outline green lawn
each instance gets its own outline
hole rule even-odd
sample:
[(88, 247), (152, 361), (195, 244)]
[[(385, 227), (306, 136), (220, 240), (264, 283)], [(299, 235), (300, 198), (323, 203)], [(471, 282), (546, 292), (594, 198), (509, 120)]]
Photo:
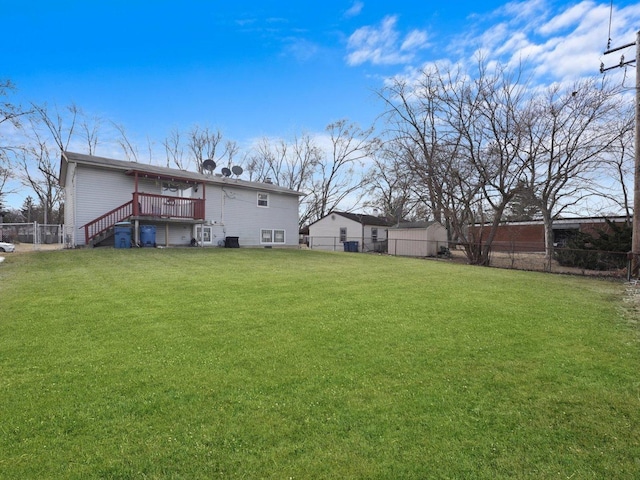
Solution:
[(442, 262), (357, 254), (267, 249), (98, 249), (8, 255), (0, 270), (0, 479), (72, 478), (201, 479), (221, 478), (330, 479), (520, 478), (595, 479), (640, 478), (640, 339), (633, 319), (622, 315), (623, 285), (600, 280), (455, 265)]

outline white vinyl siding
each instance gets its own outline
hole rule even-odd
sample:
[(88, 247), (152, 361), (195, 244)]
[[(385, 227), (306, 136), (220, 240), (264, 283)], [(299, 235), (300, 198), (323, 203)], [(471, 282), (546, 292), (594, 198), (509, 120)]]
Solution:
[(89, 168), (79, 164), (76, 168), (75, 189), (75, 196), (76, 214), (75, 223), (78, 233), (76, 238), (78, 245), (85, 245), (85, 235), (82, 226), (102, 215), (133, 199), (134, 183), (133, 177), (124, 175), (122, 172), (103, 169)]
[[(206, 204), (207, 220), (221, 227), (213, 230), (215, 235), (220, 230), (222, 236), (238, 236), (240, 247), (260, 246), (265, 244), (261, 237), (261, 230), (267, 230), (287, 232), (298, 232), (298, 212), (299, 204), (297, 195), (286, 194), (277, 192), (268, 192), (268, 198), (269, 208), (260, 207), (256, 204), (257, 193), (263, 193), (230, 184), (223, 187), (207, 185)], [(284, 243), (277, 242), (277, 245), (298, 246), (297, 235), (285, 235)]]

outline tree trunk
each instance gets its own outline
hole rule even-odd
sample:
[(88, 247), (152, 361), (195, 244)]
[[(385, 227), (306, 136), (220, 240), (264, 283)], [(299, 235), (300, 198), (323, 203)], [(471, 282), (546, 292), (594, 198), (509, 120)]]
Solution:
[(550, 272), (551, 262), (553, 258), (554, 248), (553, 219), (550, 212), (545, 209), (542, 209), (542, 213), (544, 225), (545, 256), (545, 263), (546, 267)]

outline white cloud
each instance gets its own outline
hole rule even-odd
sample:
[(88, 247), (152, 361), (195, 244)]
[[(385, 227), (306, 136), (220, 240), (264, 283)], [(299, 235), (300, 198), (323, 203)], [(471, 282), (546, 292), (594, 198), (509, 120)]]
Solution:
[(307, 61), (314, 57), (320, 50), (317, 44), (302, 38), (291, 38), (286, 40), (286, 44), (284, 50), (284, 55), (294, 57), (301, 62)]
[(584, 1), (569, 8), (569, 9), (554, 17), (543, 25), (539, 30), (540, 33), (545, 35), (552, 34), (570, 27), (578, 23), (594, 8), (594, 4), (589, 1)]
[(544, 17), (550, 8), (546, 0), (526, 0), (524, 1), (513, 1), (506, 4), (502, 7), (496, 10), (492, 15), (502, 16), (513, 19), (516, 21), (523, 21), (527, 23), (530, 23)]
[[(396, 17), (387, 17), (378, 25), (362, 27), (349, 38), (349, 64), (356, 65), (368, 62), (375, 65), (403, 64), (404, 71), (397, 74), (410, 81), (416, 73), (436, 63), (475, 65), (479, 55), (490, 64), (497, 62), (514, 69), (525, 68), (524, 74), (534, 88), (554, 83), (572, 83), (581, 78), (599, 76), (600, 61), (610, 67), (619, 63), (621, 53), (628, 60), (634, 57), (634, 47), (609, 55), (604, 55), (609, 35), (610, 4), (604, 0), (585, 0), (566, 3), (544, 0), (512, 1), (485, 16), (474, 16), (462, 35), (444, 39), (445, 44), (436, 46), (430, 52), (442, 52), (442, 57), (421, 63), (416, 62), (418, 50), (427, 46), (426, 32), (418, 30), (408, 33), (400, 33)], [(612, 47), (620, 46), (634, 41), (640, 20), (640, 2), (620, 9), (613, 8), (611, 29)], [(631, 85), (636, 77), (633, 66), (626, 69), (611, 69), (606, 75), (619, 81)], [(433, 36), (435, 42), (444, 37)]]
[[(465, 35), (454, 39), (445, 47), (450, 54), (455, 56), (459, 62), (468, 63), (475, 53), (482, 52), (486, 59), (494, 60), (516, 67), (522, 62), (531, 69), (533, 81), (538, 83), (571, 82), (585, 76), (597, 75), (601, 60), (613, 65), (619, 60), (602, 56), (606, 47), (609, 29), (610, 3), (602, 1), (584, 0), (561, 5), (544, 0), (513, 1), (483, 17), (476, 17)], [(640, 5), (635, 4), (620, 10), (613, 9), (612, 37), (613, 46), (630, 42), (635, 39), (634, 27), (640, 24)], [(611, 75), (618, 74), (612, 70)]]
[(417, 50), (426, 46), (427, 40), (426, 31), (414, 30), (404, 36), (396, 29), (397, 21), (397, 16), (386, 16), (378, 26), (365, 26), (358, 29), (349, 37), (347, 47), (350, 52), (347, 57), (348, 64), (353, 66), (369, 62), (375, 65), (388, 65), (410, 63), (414, 58)]
[(360, 1), (355, 1), (351, 7), (347, 10), (345, 11), (344, 16), (344, 17), (349, 18), (358, 16), (362, 11), (364, 7), (364, 3)]
[(427, 43), (427, 35), (425, 31), (418, 30), (414, 30), (405, 37), (400, 48), (402, 51), (406, 51), (410, 50), (423, 48)]

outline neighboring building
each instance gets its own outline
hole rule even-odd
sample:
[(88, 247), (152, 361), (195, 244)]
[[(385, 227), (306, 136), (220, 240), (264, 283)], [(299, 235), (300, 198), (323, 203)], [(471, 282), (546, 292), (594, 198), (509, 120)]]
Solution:
[(448, 251), (448, 238), (446, 228), (436, 221), (424, 222), (401, 223), (397, 226), (389, 229), (388, 234), (388, 253), (392, 255), (419, 257), (434, 257), (440, 254), (444, 251)]
[(395, 221), (387, 217), (341, 212), (335, 211), (309, 225), (308, 241), (311, 249), (338, 251), (346, 250), (345, 241), (356, 245), (357, 251), (373, 251), (386, 252), (387, 234), (387, 229), (394, 225)]
[(67, 152), (62, 155), (60, 170), (60, 184), (64, 189), (66, 230), (72, 232), (64, 242), (71, 246), (96, 245), (113, 240), (114, 225), (119, 222), (128, 221), (134, 226), (132, 240), (139, 244), (141, 231), (155, 227), (155, 243), (168, 246), (190, 245), (193, 238), (202, 246), (247, 246), (259, 247), (298, 246), (298, 209), (300, 193), (268, 183), (252, 182), (218, 174), (203, 174), (150, 165)]
[[(491, 246), (493, 251), (522, 252), (545, 252), (544, 225), (542, 219), (533, 221), (509, 222), (500, 223)], [(554, 221), (552, 226), (555, 246), (563, 247), (572, 236), (579, 232), (594, 234), (603, 229), (608, 230), (607, 219), (615, 223), (625, 223), (627, 217), (608, 217), (561, 218)], [(483, 237), (488, 235), (491, 226), (487, 224), (482, 227)], [(480, 226), (476, 225), (472, 227), (476, 232), (480, 232)]]

